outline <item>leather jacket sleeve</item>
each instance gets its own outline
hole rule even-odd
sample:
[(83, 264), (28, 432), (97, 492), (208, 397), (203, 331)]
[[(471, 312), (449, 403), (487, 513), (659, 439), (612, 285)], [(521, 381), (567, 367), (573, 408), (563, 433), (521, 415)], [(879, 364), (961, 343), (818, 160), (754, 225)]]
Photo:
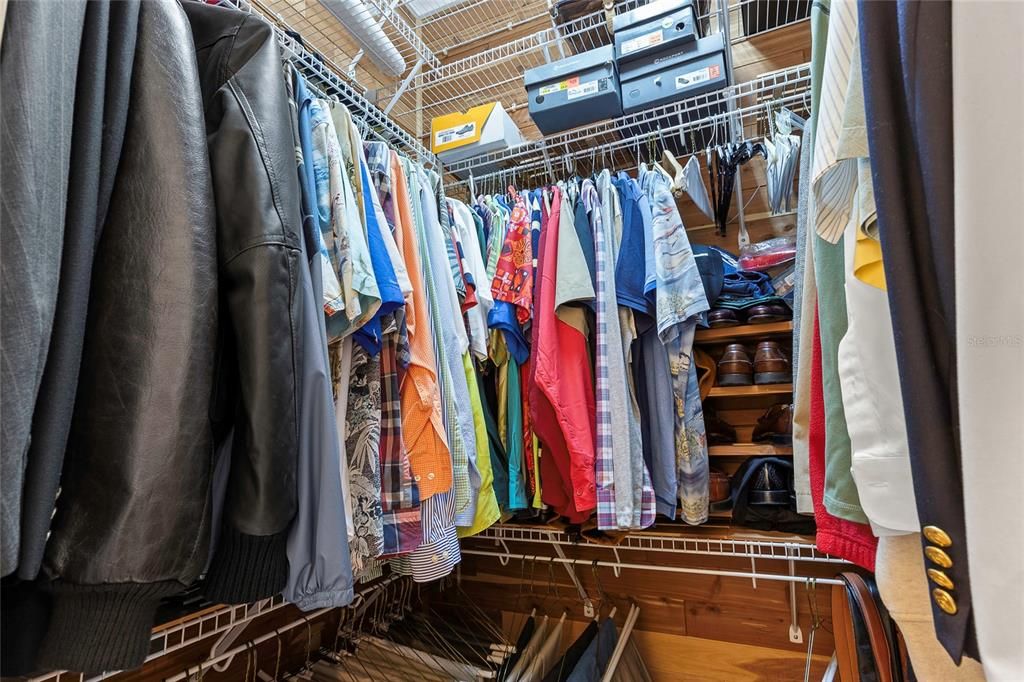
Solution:
[[(199, 82), (186, 19), (176, 2), (142, 2), (138, 12), (136, 44), (132, 63), (99, 63), (99, 68), (131, 73), (124, 135), (106, 215), (93, 259), (80, 367), (60, 485), (39, 584), (49, 592), (46, 608), (23, 621), (48, 623), (35, 668), (95, 672), (140, 666), (150, 649), (150, 631), (160, 599), (182, 590), (198, 577), (208, 556), (210, 475), (213, 449), (209, 419), (218, 321), (216, 230)], [(37, 36), (18, 33), (19, 39), (61, 38), (60, 26), (48, 26)], [(106, 40), (104, 29), (97, 27), (91, 38)], [(19, 3), (18, 12), (27, 12), (34, 3)], [(96, 107), (109, 114), (110, 101)], [(11, 48), (9, 30), (3, 50)]]
[(198, 3), (184, 5), (193, 29), (204, 96), (208, 142), (216, 205), (222, 310), (222, 374), (235, 376), (226, 388), (228, 417), (233, 421), (232, 459), (218, 543), (207, 578), (207, 596), (226, 601), (250, 601), (277, 593), (283, 587), (287, 573), (285, 546), (288, 529), (296, 511), (296, 474), (301, 351), (297, 333), (302, 300), (297, 275), (301, 266), (299, 189), (295, 171), (289, 107), (277, 48), (270, 26), (253, 15)]

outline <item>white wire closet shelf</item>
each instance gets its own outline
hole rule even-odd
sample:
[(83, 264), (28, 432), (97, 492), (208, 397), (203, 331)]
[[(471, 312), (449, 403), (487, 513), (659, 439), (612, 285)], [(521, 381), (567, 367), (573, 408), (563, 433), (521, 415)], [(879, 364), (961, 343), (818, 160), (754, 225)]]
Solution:
[(446, 56), (448, 52), (501, 33), (512, 30), (521, 25), (546, 18), (549, 14), (548, 3), (536, 0), (458, 0), (454, 2), (442, 0), (401, 0), (399, 5), (413, 20), (418, 26), (423, 39), (438, 54)]
[(590, 159), (591, 163), (621, 164), (624, 156), (631, 164), (646, 151), (645, 145), (671, 142), (691, 153), (704, 148), (708, 142), (725, 142), (730, 140), (725, 124), (730, 122), (747, 140), (762, 136), (768, 128), (771, 112), (785, 107), (797, 114), (804, 114), (809, 110), (810, 88), (810, 64), (804, 64), (764, 74), (755, 79), (719, 91), (697, 96), (637, 113), (577, 128), (504, 150), (476, 156), (447, 165), (446, 170), (465, 178), (449, 184), (452, 189), (468, 183), (466, 176), (475, 169), (505, 167), (498, 170), (472, 175), (478, 189), (495, 181), (521, 179), (540, 171), (549, 175), (572, 174), (580, 160)]
[[(627, 534), (614, 548), (619, 551), (640, 551), (756, 559), (794, 561), (833, 564), (847, 564), (845, 560), (820, 552), (814, 543), (785, 540), (770, 540), (758, 538), (728, 538), (698, 537), (652, 532)], [(609, 548), (609, 546), (583, 542), (575, 542), (562, 530), (496, 525), (476, 535), (475, 539), (490, 540), (499, 545), (507, 543), (540, 543), (563, 546), (576, 546), (594, 549)]]
[(440, 62), (433, 51), (421, 37), (420, 33), (410, 25), (398, 10), (395, 2), (387, 0), (364, 0), (367, 14), (376, 14), (375, 18), (382, 19), (386, 32), (392, 36), (392, 42), (399, 45), (404, 57), (409, 61), (421, 60), (432, 67), (440, 67)]
[[(508, 112), (525, 107), (526, 93), (523, 83), (523, 75), (527, 70), (561, 58), (609, 44), (611, 40), (604, 11), (599, 10), (574, 19), (560, 26), (552, 26), (443, 65), (416, 77), (410, 89), (410, 93), (422, 95), (422, 112), (426, 119), (456, 111), (461, 111), (486, 102), (499, 101)], [(643, 4), (645, 0), (626, 0), (615, 4), (617, 12), (627, 11)]]
[(243, 0), (226, 0), (240, 9), (258, 14), (268, 21), (283, 52), (320, 93), (338, 100), (348, 108), (364, 132), (392, 145), (422, 163), (436, 164), (435, 156), (412, 135), (366, 98), (359, 89), (342, 76), (340, 67), (325, 57), (315, 55), (287, 32), (293, 30), (283, 19), (257, 1)]
[(362, 0), (358, 2), (343, 0), (261, 0), (267, 9), (300, 31), (304, 39), (312, 48), (345, 67), (345, 72), (358, 79), (362, 85), (372, 88), (390, 88), (393, 79), (399, 78), (421, 61), (429, 65), (437, 64), (436, 56), (392, 0)]
[[(434, 24), (446, 26), (437, 39), (426, 38), (438, 52), (444, 36), (455, 36), (477, 32), (474, 41), (507, 33), (514, 37), (514, 26), (540, 20), (547, 14), (551, 25), (522, 37), (515, 37), (502, 43), (418, 74), (407, 91), (419, 101), (409, 103), (409, 109), (422, 113), (425, 119), (466, 109), (492, 101), (499, 101), (508, 112), (526, 106), (526, 94), (522, 81), (525, 70), (575, 54), (610, 44), (612, 40), (606, 12), (600, 8), (559, 25), (549, 13), (538, 14), (532, 2), (513, 3), (503, 0), (492, 2), (470, 0), (449, 7), (425, 19), (421, 29), (426, 37)], [(696, 0), (695, 7), (698, 21), (707, 35), (722, 30), (721, 3), (727, 2), (728, 34), (732, 43), (804, 20), (808, 17), (809, 0)], [(647, 0), (617, 0), (612, 11), (618, 14), (646, 4)]]

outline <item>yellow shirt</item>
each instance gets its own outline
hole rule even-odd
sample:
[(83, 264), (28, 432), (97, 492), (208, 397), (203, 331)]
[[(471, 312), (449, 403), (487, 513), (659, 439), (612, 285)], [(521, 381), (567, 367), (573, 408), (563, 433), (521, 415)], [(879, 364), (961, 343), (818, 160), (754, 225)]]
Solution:
[(476, 465), (481, 477), (481, 484), (478, 492), (475, 516), (471, 526), (457, 528), (457, 533), (460, 538), (474, 535), (491, 526), (500, 518), (500, 511), (493, 488), (493, 472), (491, 464), (488, 435), (475, 371), (470, 352), (463, 353), (463, 363), (469, 391), (475, 433), (476, 449)]

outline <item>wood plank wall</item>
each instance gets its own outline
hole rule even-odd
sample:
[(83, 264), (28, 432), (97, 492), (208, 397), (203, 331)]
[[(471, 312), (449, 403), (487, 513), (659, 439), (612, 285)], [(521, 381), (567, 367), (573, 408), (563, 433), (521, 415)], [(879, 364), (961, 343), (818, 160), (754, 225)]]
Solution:
[[(805, 654), (765, 647), (728, 643), (702, 638), (649, 631), (635, 630), (633, 636), (649, 674), (655, 682), (702, 682), (789, 681), (802, 680), (804, 668), (807, 663)], [(563, 649), (571, 644), (587, 625), (585, 620), (567, 620), (562, 640)], [(810, 679), (820, 679), (828, 663), (828, 656), (814, 655), (810, 661)], [(508, 632), (517, 632), (524, 620), (523, 614), (502, 611), (503, 624)], [(623, 613), (615, 618), (620, 628), (625, 617)]]
[[(727, 577), (623, 569), (617, 578), (611, 568), (576, 567), (575, 571), (588, 594), (606, 615), (612, 606), (617, 607), (617, 619), (621, 624), (632, 601), (642, 608), (636, 625), (642, 654), (660, 674), (654, 680), (801, 680), (814, 613), (822, 620), (814, 639), (812, 674), (819, 677), (833, 650), (828, 586), (798, 584), (796, 590), (798, 621), (803, 633), (804, 644), (790, 643), (789, 585), (785, 582)], [(531, 609), (557, 617), (566, 609), (573, 620), (585, 624), (582, 602), (563, 565), (540, 559), (531, 563), (511, 559), (505, 567), (495, 558), (464, 555), (460, 571), (461, 588), (472, 602), (493, 614), (503, 613), (506, 625), (516, 632)], [(663, 552), (623, 550), (619, 554), (624, 563), (718, 569), (741, 572), (751, 571), (751, 559), (672, 554)], [(589, 562), (593, 560), (615, 561), (609, 548), (583, 544), (563, 547), (567, 556)], [(798, 563), (797, 574), (822, 578), (836, 575), (836, 564)], [(508, 545), (512, 553), (545, 557), (553, 556), (550, 546), (519, 542)], [(783, 573), (788, 569), (784, 561), (756, 560), (757, 571)], [(493, 542), (465, 541), (464, 547), (496, 551)], [(455, 608), (462, 596), (451, 597), (449, 605)], [(702, 532), (712, 535), (714, 531), (705, 527)], [(764, 534), (779, 539), (783, 534)]]

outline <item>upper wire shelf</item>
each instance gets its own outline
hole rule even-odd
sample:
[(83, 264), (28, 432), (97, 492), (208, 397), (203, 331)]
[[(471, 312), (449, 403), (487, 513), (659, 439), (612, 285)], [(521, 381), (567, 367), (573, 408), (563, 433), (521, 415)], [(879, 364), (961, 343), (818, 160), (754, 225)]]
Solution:
[(513, 30), (517, 27), (549, 17), (550, 13), (547, 2), (535, 0), (464, 0), (456, 2), (418, 18), (417, 9), (424, 4), (422, 0), (404, 0), (399, 4), (405, 12), (417, 18), (422, 37), (439, 55), (446, 56), (449, 52), (500, 33)]
[[(733, 123), (745, 139), (760, 137), (769, 130), (770, 113), (784, 106), (797, 114), (807, 114), (810, 102), (810, 63), (800, 65), (761, 75), (755, 79), (723, 89), (629, 115), (573, 129), (514, 147), (454, 162), (446, 166), (447, 171), (464, 176), (479, 168), (506, 167), (482, 174), (474, 173), (474, 181), (479, 183), (514, 175), (518, 178), (540, 171), (552, 174), (559, 165), (567, 171), (574, 170), (578, 162), (589, 157), (592, 166), (599, 161), (614, 165), (626, 159), (635, 162), (644, 150), (644, 146), (657, 142), (692, 153), (716, 141), (730, 141), (726, 123)], [(452, 188), (466, 183), (468, 178), (448, 184)]]
[(258, 14), (268, 21), (282, 50), (317, 90), (338, 100), (348, 108), (364, 132), (392, 145), (423, 163), (437, 164), (435, 156), (417, 139), (366, 98), (358, 88), (341, 75), (342, 71), (337, 64), (321, 55), (315, 55), (288, 32), (293, 30), (282, 18), (256, 0), (227, 0), (240, 9)]
[[(526, 92), (523, 86), (523, 73), (532, 68), (611, 43), (611, 36), (604, 11), (600, 10), (579, 17), (559, 26), (552, 26), (459, 59), (418, 75), (409, 92), (421, 91), (424, 117), (429, 118), (493, 101), (500, 101), (507, 111), (514, 111), (526, 105)], [(643, 4), (645, 0), (627, 0), (615, 4), (616, 12), (627, 11)]]
[[(535, 3), (521, 2), (468, 0), (427, 17), (420, 27), (426, 41), (434, 45), (435, 53), (444, 41), (442, 37), (429, 37), (435, 26), (447, 27), (441, 34), (449, 37), (482, 31), (487, 35), (507, 33), (515, 26), (548, 16), (550, 26), (422, 72), (416, 75), (406, 95), (413, 95), (415, 101), (408, 103), (408, 111), (422, 113), (426, 119), (498, 100), (508, 112), (525, 107), (526, 93), (522, 80), (526, 70), (569, 56), (610, 44), (613, 40), (605, 10), (601, 8), (563, 23), (556, 22), (549, 12), (538, 13)], [(808, 17), (809, 0), (695, 0), (695, 12), (705, 34), (722, 31), (721, 3), (727, 3), (730, 41), (734, 44), (763, 33), (804, 20)], [(620, 0), (614, 3), (613, 13), (620, 14), (645, 4), (648, 0)], [(452, 22), (460, 22), (461, 29), (451, 30)]]
[[(368, 12), (370, 7), (376, 14), (378, 19), (382, 19), (386, 32), (392, 35), (392, 42), (407, 46), (403, 56), (407, 56), (407, 68), (412, 66), (409, 62), (409, 58), (413, 57), (432, 67), (440, 67), (440, 62), (432, 50), (417, 31), (411, 26), (397, 9), (394, 2), (387, 0), (365, 0)], [(401, 39), (396, 41), (393, 37), (398, 37)]]

